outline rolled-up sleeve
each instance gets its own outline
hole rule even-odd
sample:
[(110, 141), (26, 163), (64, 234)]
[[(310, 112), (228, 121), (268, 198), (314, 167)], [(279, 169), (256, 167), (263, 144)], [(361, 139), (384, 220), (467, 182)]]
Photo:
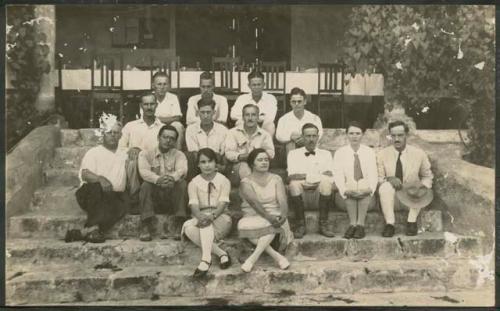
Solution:
[(187, 173), (188, 168), (187, 159), (183, 152), (178, 151), (176, 154), (175, 165), (175, 171), (171, 174), (169, 175), (173, 177), (175, 181), (177, 181), (184, 177)]
[(149, 160), (147, 155), (147, 151), (144, 150), (139, 153), (138, 169), (140, 174), (143, 179), (144, 180), (151, 183), (156, 184), (160, 176), (155, 173), (151, 170), (151, 164)]
[(233, 131), (229, 131), (227, 134), (225, 144), (225, 155), (228, 160), (232, 162), (238, 162), (238, 159), (239, 153), (237, 150), (237, 142)]
[(188, 194), (189, 200), (188, 205), (195, 205), (199, 206), (199, 201), (197, 193), (197, 187), (196, 182), (197, 181), (193, 180), (188, 184)]

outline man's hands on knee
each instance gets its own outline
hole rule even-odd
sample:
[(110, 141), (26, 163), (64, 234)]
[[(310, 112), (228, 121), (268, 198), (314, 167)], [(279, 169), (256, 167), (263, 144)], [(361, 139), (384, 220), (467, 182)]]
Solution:
[(392, 185), (395, 190), (400, 190), (402, 187), (402, 181), (398, 178), (394, 176), (391, 176), (386, 178), (387, 182), (388, 182)]
[(100, 183), (101, 187), (102, 188), (104, 192), (111, 192), (113, 190), (111, 182), (106, 178), (103, 176), (99, 176), (98, 182)]
[(175, 181), (173, 177), (168, 175), (163, 175), (157, 180), (156, 184), (162, 188), (168, 188), (166, 189), (172, 188), (174, 187)]
[(137, 159), (139, 154), (141, 150), (140, 148), (135, 147), (128, 149), (128, 159), (131, 160), (135, 160)]

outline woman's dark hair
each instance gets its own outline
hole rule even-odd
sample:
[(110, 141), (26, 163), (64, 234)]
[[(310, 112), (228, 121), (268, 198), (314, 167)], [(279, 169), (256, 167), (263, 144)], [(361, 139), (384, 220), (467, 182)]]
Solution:
[(366, 130), (366, 128), (358, 121), (352, 120), (354, 121), (349, 121), (345, 129), (347, 134), (349, 127), (355, 127), (360, 128), (363, 134)]
[(267, 155), (267, 151), (265, 149), (261, 148), (257, 148), (253, 150), (249, 153), (247, 160), (247, 165), (248, 163), (249, 167), (253, 169), (254, 165), (254, 162), (257, 156), (261, 153), (266, 153)]
[(217, 157), (216, 152), (209, 148), (203, 148), (199, 150), (197, 156), (196, 163), (198, 166), (201, 156), (203, 155), (209, 159), (209, 161), (213, 161), (217, 163)]

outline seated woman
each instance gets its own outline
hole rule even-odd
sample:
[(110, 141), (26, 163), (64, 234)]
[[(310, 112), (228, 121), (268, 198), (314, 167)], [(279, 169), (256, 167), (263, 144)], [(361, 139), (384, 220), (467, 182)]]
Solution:
[(365, 235), (364, 225), (368, 208), (377, 186), (378, 178), (376, 159), (376, 155), (373, 149), (360, 143), (365, 130), (359, 122), (351, 121), (346, 128), (347, 137), (349, 144), (338, 149), (335, 153), (333, 161), (333, 174), (335, 183), (342, 198), (345, 202), (350, 221), (350, 225), (345, 233), (344, 238), (350, 239), (351, 238), (362, 239)]
[[(252, 171), (250, 175), (242, 180), (240, 186), (240, 194), (243, 200), (242, 208), (245, 216), (239, 221), (238, 226), (239, 236), (242, 238), (248, 238), (256, 247), (254, 251), (240, 268), (245, 272), (250, 272), (258, 259), (264, 251), (270, 255), (278, 264), (281, 269), (286, 269), (291, 265), (285, 256), (281, 255), (278, 251), (283, 252), (293, 239), (293, 235), (290, 229), (287, 219), (288, 210), (287, 199), (284, 185), (280, 176), (269, 173), (269, 156), (264, 149), (258, 148), (249, 153), (247, 162)], [(279, 247), (277, 252), (270, 244), (279, 233)]]
[(230, 231), (232, 222), (230, 216), (224, 213), (229, 202), (230, 186), (229, 180), (221, 174), (216, 171), (216, 154), (211, 148), (201, 148), (197, 155), (197, 163), (201, 173), (192, 179), (188, 186), (189, 204), (193, 218), (185, 222), (182, 228), (182, 236), (186, 235), (192, 242), (201, 247), (202, 253), (201, 261), (194, 273), (194, 277), (201, 277), (206, 275), (211, 264), (211, 252), (219, 257), (219, 265), (221, 269), (227, 269), (231, 264), (231, 260), (227, 253), (216, 244), (215, 242), (225, 237)]

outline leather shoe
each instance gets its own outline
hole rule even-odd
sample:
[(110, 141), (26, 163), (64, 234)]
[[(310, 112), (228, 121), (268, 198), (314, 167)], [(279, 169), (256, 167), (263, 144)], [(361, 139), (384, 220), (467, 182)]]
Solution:
[(344, 235), (344, 238), (349, 239), (353, 238), (355, 232), (356, 226), (352, 225), (350, 225), (346, 231)]
[(207, 275), (209, 269), (211, 264), (211, 262), (209, 262), (202, 260), (202, 262), (206, 263), (208, 267), (207, 268), (206, 270), (201, 270), (197, 267), (193, 275), (194, 278), (201, 278)]
[(86, 241), (92, 243), (101, 243), (105, 242), (105, 238), (103, 234), (98, 229), (89, 233), (85, 238)]
[[(231, 265), (231, 259), (228, 254), (227, 254), (220, 256), (219, 261), (219, 267), (222, 269), (226, 269), (230, 267)], [(223, 262), (220, 260), (224, 257), (227, 257), (228, 260), (224, 262)]]
[(305, 234), (306, 233), (305, 224), (304, 222), (297, 222), (293, 231), (294, 238), (299, 239), (303, 238), (303, 237)]
[(320, 224), (319, 229), (319, 233), (324, 236), (327, 237), (334, 237), (335, 235), (333, 231), (329, 229), (328, 222), (326, 221), (321, 221)]
[(415, 222), (407, 222), (406, 231), (406, 235), (409, 236), (416, 236), (418, 232), (417, 223)]
[(152, 230), (153, 232), (152, 224), (150, 223), (143, 223), (141, 227), (141, 232), (139, 237), (140, 241), (152, 241)]
[(390, 224), (386, 224), (383, 231), (382, 236), (385, 237), (393, 237), (395, 230), (394, 225)]
[(365, 237), (365, 233), (364, 226), (358, 225), (355, 230), (353, 237), (356, 239), (361, 239)]

